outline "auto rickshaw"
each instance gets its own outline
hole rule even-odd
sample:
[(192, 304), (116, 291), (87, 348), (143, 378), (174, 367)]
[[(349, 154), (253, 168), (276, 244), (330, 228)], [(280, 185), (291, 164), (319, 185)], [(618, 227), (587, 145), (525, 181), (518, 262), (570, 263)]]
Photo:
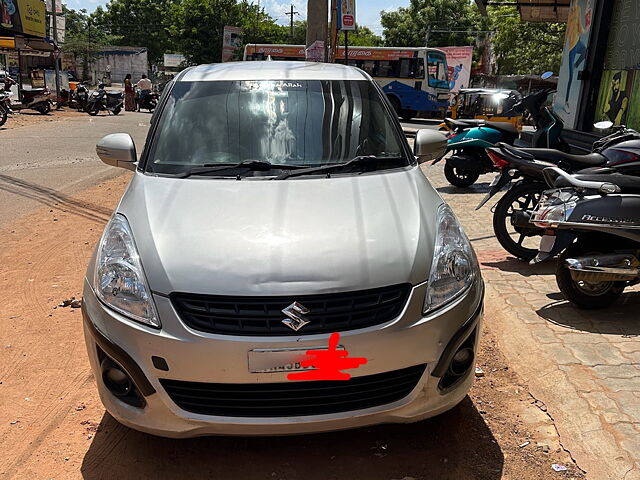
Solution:
[[(451, 103), (447, 117), (457, 120), (462, 119), (472, 119), (485, 120), (495, 122), (506, 122), (510, 123), (520, 131), (522, 128), (523, 122), (522, 113), (517, 113), (512, 111), (512, 107), (522, 98), (519, 92), (512, 90), (471, 88), (469, 89), (461, 89), (454, 97)], [(440, 128), (448, 129), (447, 125), (443, 123)]]

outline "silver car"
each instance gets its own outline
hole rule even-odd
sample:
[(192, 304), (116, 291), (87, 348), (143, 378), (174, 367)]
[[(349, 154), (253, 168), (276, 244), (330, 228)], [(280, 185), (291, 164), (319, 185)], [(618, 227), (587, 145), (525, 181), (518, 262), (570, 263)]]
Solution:
[(412, 152), (383, 92), (367, 74), (353, 67), (295, 62), (254, 62), (192, 67), (179, 74), (163, 93), (140, 158), (128, 134), (107, 135), (96, 147), (103, 162), (134, 171), (133, 179), (105, 230), (86, 272), (83, 307), (85, 339), (101, 398), (108, 412), (124, 425), (157, 435), (179, 437), (219, 434), (264, 435), (328, 431), (392, 422), (413, 422), (445, 412), (463, 399), (471, 386), (482, 317), (484, 288), (475, 254), (456, 217), (420, 171), (419, 163), (443, 155), (446, 141), (438, 131), (419, 130)]

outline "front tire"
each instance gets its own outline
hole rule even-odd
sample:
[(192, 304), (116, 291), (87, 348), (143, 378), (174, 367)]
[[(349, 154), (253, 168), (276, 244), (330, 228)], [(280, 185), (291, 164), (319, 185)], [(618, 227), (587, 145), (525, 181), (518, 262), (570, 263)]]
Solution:
[(113, 114), (115, 115), (119, 115), (117, 114), (121, 113), (121, 109), (120, 107), (113, 109)]
[(578, 241), (567, 248), (560, 256), (556, 271), (556, 282), (565, 299), (581, 309), (599, 309), (608, 307), (612, 304), (620, 297), (624, 290), (625, 286), (625, 282), (604, 282), (592, 283), (574, 280), (569, 269), (566, 265), (566, 259), (568, 258), (596, 253), (595, 249), (584, 242)]
[(4, 106), (0, 106), (0, 127), (4, 125), (6, 122), (8, 117), (8, 113)]
[(48, 114), (51, 110), (51, 107), (49, 103), (45, 103), (42, 105), (38, 106), (36, 110), (41, 114), (44, 115)]
[(475, 171), (467, 170), (463, 170), (453, 166), (447, 161), (444, 167), (444, 172), (445, 176), (449, 183), (457, 187), (466, 188), (475, 183), (479, 177), (479, 172)]
[(493, 217), (493, 228), (497, 239), (501, 245), (507, 252), (524, 261), (531, 261), (537, 254), (539, 250), (531, 245), (526, 247), (523, 243), (526, 238), (540, 236), (540, 230), (536, 227), (514, 227), (511, 223), (511, 217), (515, 210), (532, 210), (540, 200), (541, 193), (547, 188), (543, 183), (521, 183), (508, 190), (498, 202)]

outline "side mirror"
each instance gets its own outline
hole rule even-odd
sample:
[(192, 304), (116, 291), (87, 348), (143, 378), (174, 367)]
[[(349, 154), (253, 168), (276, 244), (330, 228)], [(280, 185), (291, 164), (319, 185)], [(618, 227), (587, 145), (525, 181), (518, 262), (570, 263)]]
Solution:
[(105, 164), (130, 170), (135, 170), (136, 166), (137, 158), (136, 150), (134, 142), (130, 135), (125, 133), (118, 133), (105, 136), (99, 141), (96, 147), (96, 151), (99, 157)]
[(440, 159), (446, 153), (447, 145), (447, 139), (445, 135), (439, 131), (428, 129), (421, 129), (417, 131), (414, 146), (414, 154), (420, 164), (427, 161)]

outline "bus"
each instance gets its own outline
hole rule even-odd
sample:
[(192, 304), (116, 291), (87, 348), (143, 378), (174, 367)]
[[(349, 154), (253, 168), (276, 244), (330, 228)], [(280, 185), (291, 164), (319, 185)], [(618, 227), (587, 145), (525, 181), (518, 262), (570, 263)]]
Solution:
[[(429, 117), (444, 118), (448, 109), (450, 92), (446, 56), (444, 52), (435, 48), (387, 47), (369, 47), (355, 46), (348, 49), (348, 64), (364, 70), (380, 85), (399, 116), (406, 120), (416, 117)], [(244, 55), (244, 61), (266, 60), (269, 56), (273, 60), (305, 60), (305, 45), (246, 44)], [(337, 53), (336, 63), (345, 63), (345, 49), (341, 46)]]

